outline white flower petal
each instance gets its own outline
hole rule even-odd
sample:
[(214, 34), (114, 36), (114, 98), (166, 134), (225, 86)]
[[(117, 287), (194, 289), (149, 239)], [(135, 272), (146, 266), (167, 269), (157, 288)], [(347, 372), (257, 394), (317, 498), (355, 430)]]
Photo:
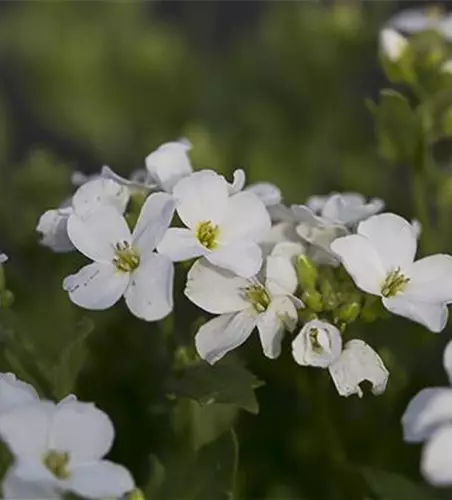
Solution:
[(419, 220), (415, 219), (414, 218), (411, 222), (413, 233), (418, 240), (420, 236), (422, 231), (422, 226)]
[(375, 215), (360, 223), (358, 227), (358, 234), (367, 238), (378, 254), (387, 272), (389, 272), (399, 267), (404, 269), (412, 265), (416, 252), (417, 244), (417, 240), (413, 232), (411, 224), (400, 216), (390, 213), (383, 213), (385, 214)]
[(7, 262), (9, 258), (8, 257), (5, 253), (0, 253), (0, 265), (1, 265)]
[(136, 271), (131, 276), (130, 283), (125, 293), (125, 300), (131, 312), (136, 316), (147, 321), (158, 321), (169, 315), (173, 308), (173, 295), (174, 265), (167, 256), (155, 253), (151, 253), (140, 264)]
[(427, 388), (420, 391), (409, 403), (402, 417), (403, 436), (405, 441), (414, 443), (424, 441), (430, 438), (437, 429), (445, 424), (452, 422), (452, 388)]
[(122, 186), (126, 186), (129, 188), (129, 192), (133, 192), (136, 190), (149, 190), (157, 188), (157, 185), (151, 181), (149, 177), (149, 173), (145, 170), (139, 170), (131, 173), (131, 179), (127, 179), (114, 172), (111, 168), (105, 165), (101, 170), (101, 176), (104, 178), (110, 179), (114, 181), (118, 184)]
[(291, 208), (294, 217), (296, 221), (304, 223), (310, 226), (323, 226), (331, 224), (332, 221), (327, 220), (320, 216), (315, 214), (313, 210), (308, 207), (304, 205), (292, 205)]
[(161, 241), (168, 229), (174, 214), (175, 206), (175, 200), (172, 196), (165, 193), (154, 193), (149, 196), (143, 205), (137, 222), (132, 235), (133, 245), (143, 255), (152, 251), (156, 248), (157, 244)]
[(200, 328), (195, 337), (196, 348), (199, 355), (210, 364), (214, 364), (229, 352), (243, 344), (248, 338), (252, 332), (256, 324), (256, 318), (247, 311), (240, 311), (242, 312), (221, 315), (209, 321)]
[(417, 9), (413, 8), (404, 10), (391, 17), (387, 24), (392, 27), (408, 33), (415, 33), (435, 28), (439, 23), (441, 17), (438, 18), (430, 15), (423, 9)]
[(452, 461), (450, 451), (452, 448), (452, 425), (447, 425), (437, 430), (425, 446), (422, 452), (421, 463), (421, 472), (426, 480), (433, 485), (439, 487), (452, 485)]
[(410, 281), (404, 291), (405, 294), (418, 300), (432, 303), (439, 302), (452, 303), (452, 256), (443, 254), (436, 254), (421, 259), (415, 262), (408, 273), (410, 277)]
[(62, 450), (69, 452), (71, 457), (71, 463), (76, 464), (82, 462), (86, 462), (95, 461), (107, 454), (111, 447), (114, 439), (114, 432), (113, 425), (107, 414), (103, 412), (94, 405), (90, 403), (85, 403), (69, 400), (57, 406), (53, 415), (47, 445), (49, 449)]
[(261, 182), (250, 185), (245, 190), (254, 194), (262, 201), (265, 206), (272, 206), (280, 204), (282, 201), (282, 195), (281, 191), (278, 187), (273, 184), (265, 182)]
[(207, 254), (206, 258), (213, 264), (233, 272), (240, 276), (247, 278), (256, 275), (259, 271), (262, 265), (262, 251), (258, 244), (248, 241), (240, 241), (217, 249)]
[(79, 251), (92, 260), (107, 263), (111, 263), (115, 255), (115, 247), (118, 242), (126, 242), (131, 243), (131, 234), (124, 217), (115, 210), (111, 208), (103, 208), (82, 218), (75, 214), (71, 215), (68, 220), (67, 227), (69, 237), (74, 245)]
[(393, 297), (382, 299), (383, 305), (391, 312), (423, 325), (433, 332), (437, 333), (443, 330), (447, 324), (448, 316), (448, 310), (446, 305), (441, 303), (428, 303), (414, 300), (404, 294)]
[(319, 320), (312, 320), (305, 324), (297, 336), (292, 343), (292, 353), (294, 358), (297, 363), (303, 366), (313, 366), (325, 368), (340, 356), (342, 347), (342, 338), (338, 329), (334, 326), (326, 322)]
[(63, 496), (57, 490), (54, 484), (50, 482), (32, 482), (23, 480), (16, 475), (15, 467), (11, 467), (7, 472), (4, 478), (2, 486), (3, 494), (2, 498), (6, 500), (62, 500)]
[(41, 245), (46, 246), (57, 252), (68, 252), (74, 250), (74, 246), (69, 237), (67, 231), (67, 222), (69, 217), (74, 210), (70, 207), (50, 210), (41, 215), (36, 230), (42, 234)]
[(386, 277), (386, 273), (383, 263), (369, 240), (359, 235), (352, 235), (340, 238), (333, 241), (330, 246), (331, 250), (338, 256), (347, 271), (354, 281), (357, 287), (368, 293), (379, 295), (381, 290), (381, 285)]
[(182, 261), (194, 258), (205, 254), (209, 251), (203, 247), (190, 229), (182, 228), (170, 228), (165, 234), (157, 247), (158, 252), (167, 256), (174, 262)]
[(187, 282), (184, 294), (195, 304), (202, 309), (213, 314), (219, 314), (235, 312), (248, 308), (251, 304), (244, 297), (244, 290), (251, 285), (249, 281), (236, 275), (231, 272), (212, 265), (205, 259), (199, 259), (191, 268), (187, 276)]
[(130, 274), (124, 272), (118, 271), (113, 264), (108, 264), (92, 263), (82, 268), (76, 273), (65, 278), (63, 282), (63, 289), (68, 292), (70, 298), (73, 303), (81, 307), (92, 310), (101, 310), (109, 308), (117, 302), (124, 293), (130, 280)]
[(313, 225), (306, 223), (301, 223), (296, 226), (296, 231), (299, 237), (311, 245), (324, 251), (332, 255), (331, 247), (331, 243), (339, 237), (343, 237), (349, 234), (349, 232), (345, 226), (333, 224), (328, 226), (322, 225)]
[(134, 481), (128, 470), (124, 467), (109, 461), (102, 461), (78, 465), (72, 469), (70, 478), (66, 481), (68, 489), (85, 498), (93, 499), (118, 498), (135, 488)]
[(319, 195), (315, 195), (308, 198), (305, 205), (313, 212), (316, 213), (320, 213), (325, 205), (329, 197), (330, 196)]
[(338, 222), (343, 225), (351, 226), (362, 220), (367, 218), (381, 211), (384, 207), (384, 202), (380, 199), (374, 198), (368, 204), (364, 201), (359, 204), (357, 195), (350, 195), (346, 196), (340, 195), (334, 195), (327, 202), (322, 212), (322, 216)]
[(229, 194), (232, 195), (237, 194), (237, 193), (242, 191), (245, 185), (246, 180), (246, 176), (244, 170), (242, 169), (236, 169), (233, 173), (233, 182), (229, 184), (228, 189), (229, 187)]
[(294, 293), (298, 285), (298, 280), (296, 272), (291, 260), (283, 256), (269, 256), (266, 260), (266, 279), (265, 286), (272, 296), (281, 295), (289, 295)]
[(306, 247), (302, 243), (298, 242), (286, 241), (281, 241), (276, 244), (272, 250), (271, 255), (273, 257), (284, 257), (292, 262), (293, 262), (296, 257), (306, 254)]
[(384, 28), (380, 33), (380, 47), (383, 54), (391, 61), (396, 62), (402, 57), (404, 52), (409, 46), (407, 39), (403, 36), (393, 29), (389, 28)]
[(279, 222), (274, 225), (266, 235), (264, 239), (259, 242), (265, 256), (266, 256), (274, 252), (275, 245), (282, 244), (292, 244), (299, 245), (302, 249), (300, 255), (305, 253), (306, 249), (301, 243), (299, 238), (295, 230), (295, 225), (290, 222)]
[(450, 382), (452, 385), (452, 341), (449, 341), (443, 353), (443, 365), (446, 372), (448, 376)]
[(438, 30), (440, 33), (446, 40), (451, 41), (452, 39), (452, 15), (450, 14), (441, 19), (439, 23)]
[(224, 244), (235, 242), (238, 240), (259, 241), (265, 238), (271, 228), (271, 222), (269, 214), (261, 200), (254, 194), (245, 191), (230, 197), (224, 219), (221, 224), (219, 237), (220, 241)]
[(221, 223), (225, 216), (229, 200), (228, 185), (225, 179), (221, 176), (210, 170), (203, 170), (194, 173), (180, 180), (174, 188), (173, 193), (178, 201), (177, 211), (180, 218), (185, 225), (192, 229), (196, 230), (198, 223), (210, 221), (214, 225)]
[(329, 370), (339, 394), (347, 397), (355, 393), (362, 398), (363, 392), (359, 385), (362, 381), (369, 381), (372, 385), (372, 391), (375, 396), (385, 391), (389, 375), (389, 373), (379, 355), (368, 345), (359, 339), (355, 339), (348, 342), (345, 346), (340, 357), (329, 366)]
[(109, 207), (114, 209), (121, 215), (125, 210), (130, 196), (130, 192), (127, 187), (121, 185), (111, 179), (103, 178), (97, 178), (97, 179), (89, 181), (82, 185), (75, 193), (72, 199), (72, 205), (75, 211), (79, 216), (83, 216), (103, 207)]
[(277, 222), (290, 222), (295, 223), (298, 219), (295, 214), (292, 207), (290, 208), (282, 204), (278, 204), (267, 207), (269, 213), (272, 221)]
[(39, 396), (33, 387), (29, 384), (17, 379), (13, 373), (0, 373), (0, 414), (22, 405), (28, 404), (39, 400)]
[(47, 443), (46, 440), (55, 408), (55, 404), (48, 401), (37, 401), (27, 405), (20, 406), (13, 410), (0, 414), (0, 435), (2, 439), (8, 446), (13, 454), (17, 457), (23, 457), (30, 460), (37, 459), (40, 463), (43, 452), (45, 452)]
[(153, 179), (161, 189), (167, 192), (171, 192), (179, 180), (191, 174), (193, 170), (187, 153), (191, 149), (191, 145), (186, 139), (181, 141), (169, 142), (162, 145), (148, 156), (145, 161), (147, 170)]
[(257, 327), (264, 354), (271, 359), (277, 358), (281, 352), (281, 344), (285, 330), (293, 331), (296, 326), (298, 318), (297, 312), (292, 302), (286, 297), (280, 297), (273, 300), (267, 310), (263, 313), (258, 315), (257, 320)]

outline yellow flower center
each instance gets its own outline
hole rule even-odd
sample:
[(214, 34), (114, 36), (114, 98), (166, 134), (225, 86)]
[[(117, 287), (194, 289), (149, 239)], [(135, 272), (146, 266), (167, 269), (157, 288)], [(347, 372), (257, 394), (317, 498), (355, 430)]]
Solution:
[(197, 229), (196, 236), (200, 243), (206, 248), (210, 250), (216, 248), (217, 244), (217, 240), (219, 232), (219, 225), (213, 225), (211, 221), (205, 221), (200, 223), (199, 222)]
[(124, 241), (122, 242), (118, 242), (116, 245), (115, 255), (113, 259), (113, 262), (117, 269), (122, 272), (127, 272), (129, 273), (133, 271), (139, 266), (140, 262), (140, 257), (138, 253), (132, 247), (128, 242)]
[(312, 349), (316, 352), (320, 352), (324, 350), (318, 339), (319, 331), (318, 329), (314, 327), (310, 329), (309, 334), (309, 340), (311, 344)]
[(59, 452), (55, 450), (51, 450), (43, 456), (43, 463), (46, 468), (58, 479), (63, 480), (68, 479), (70, 475), (68, 468), (70, 457), (69, 453), (65, 452)]
[(270, 304), (271, 299), (267, 292), (263, 286), (259, 284), (256, 284), (249, 287), (245, 290), (245, 297), (252, 305), (256, 311), (260, 313), (265, 312)]
[(399, 267), (389, 273), (384, 281), (381, 286), (381, 292), (382, 296), (387, 298), (392, 297), (403, 291), (410, 280), (410, 278), (406, 277), (401, 271)]

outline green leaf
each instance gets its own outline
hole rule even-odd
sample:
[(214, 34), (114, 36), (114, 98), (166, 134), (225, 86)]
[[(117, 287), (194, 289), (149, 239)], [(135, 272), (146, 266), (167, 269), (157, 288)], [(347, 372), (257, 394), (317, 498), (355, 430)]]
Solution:
[(421, 143), (421, 128), (419, 119), (415, 112), (412, 110), (408, 101), (402, 94), (392, 90), (383, 90), (381, 94), (379, 105), (374, 112), (376, 119), (376, 129), (380, 153), (386, 160), (392, 163), (406, 163), (411, 164), (415, 163)]
[(70, 342), (62, 351), (54, 371), (54, 390), (56, 397), (60, 399), (66, 396), (74, 390), (77, 377), (86, 359), (87, 353), (86, 344), (86, 340), (94, 328), (93, 322), (87, 318), (82, 318), (76, 326), (74, 335)]
[(238, 459), (238, 445), (234, 431), (229, 431), (215, 441), (201, 449), (197, 454), (180, 453), (173, 457), (165, 463), (165, 478), (164, 483), (157, 493), (146, 490), (146, 497), (158, 500), (232, 500)]
[(420, 116), (423, 122), (424, 128), (431, 142), (447, 138), (452, 136), (452, 92), (449, 90), (445, 90), (437, 93), (423, 103), (418, 110)]
[(410, 499), (421, 500), (437, 500), (428, 487), (412, 481), (401, 475), (371, 467), (363, 467), (362, 470), (363, 475), (371, 489), (378, 496), (380, 500), (406, 500)]
[(184, 397), (196, 400), (202, 405), (207, 405), (215, 403), (233, 404), (254, 414), (258, 414), (259, 408), (254, 389), (263, 385), (254, 375), (242, 366), (236, 363), (224, 361), (211, 366), (206, 363), (202, 363), (190, 366), (184, 369), (177, 378), (171, 379), (167, 386), (168, 392), (177, 397)]

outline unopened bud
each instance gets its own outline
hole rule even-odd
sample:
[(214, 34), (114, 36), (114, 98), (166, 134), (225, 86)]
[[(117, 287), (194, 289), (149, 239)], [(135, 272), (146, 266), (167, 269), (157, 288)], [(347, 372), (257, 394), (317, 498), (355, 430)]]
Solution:
[(305, 290), (301, 298), (304, 304), (311, 310), (315, 312), (319, 312), (323, 311), (324, 307), (322, 299), (322, 295), (316, 290), (311, 289), (309, 290)]
[(305, 289), (315, 289), (316, 283), (318, 276), (318, 271), (315, 265), (308, 257), (304, 255), (299, 255), (296, 260), (296, 267), (299, 284)]
[(350, 323), (356, 320), (359, 315), (361, 310), (361, 306), (359, 302), (352, 302), (342, 306), (336, 311), (335, 316), (337, 319), (346, 323)]
[(140, 489), (136, 488), (127, 494), (126, 497), (127, 500), (146, 500), (146, 499), (143, 492)]

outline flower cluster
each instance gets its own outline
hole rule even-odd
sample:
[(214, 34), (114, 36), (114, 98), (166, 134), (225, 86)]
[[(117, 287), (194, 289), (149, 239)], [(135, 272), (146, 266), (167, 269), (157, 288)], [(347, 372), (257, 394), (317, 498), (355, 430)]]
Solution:
[(84, 181), (64, 207), (44, 213), (37, 227), (43, 235), (42, 243), (58, 251), (76, 248), (93, 262), (64, 280), (63, 286), (74, 303), (84, 308), (96, 310), (109, 308), (123, 296), (132, 314), (147, 321), (158, 321), (172, 312), (174, 263), (184, 261), (190, 263), (184, 295), (203, 310), (215, 316), (200, 327), (195, 337), (196, 350), (201, 358), (212, 364), (245, 342), (256, 328), (266, 357), (273, 359), (279, 356), (285, 332), (298, 332), (292, 343), (293, 356), (297, 364), (327, 368), (340, 395), (362, 394), (360, 382), (370, 380), (375, 395), (385, 390), (388, 372), (378, 354), (361, 339), (349, 339), (349, 325), (358, 319), (368, 321), (393, 313), (421, 324), (433, 332), (439, 332), (445, 327), (448, 315), (447, 305), (452, 301), (452, 257), (440, 254), (414, 261), (421, 227), (417, 221), (409, 222), (394, 213), (381, 213), (385, 203), (377, 198), (369, 200), (357, 193), (337, 193), (309, 198), (304, 205), (285, 206), (278, 187), (265, 183), (245, 187), (245, 173), (241, 170), (235, 170), (233, 183), (211, 170), (193, 171), (188, 155), (189, 142), (179, 141), (163, 145), (146, 158), (146, 170), (134, 174), (132, 179), (124, 179), (105, 166), (98, 176), (87, 178), (77, 175), (77, 183)]
[(81, 402), (73, 395), (68, 396), (58, 403), (46, 400), (41, 400), (32, 386), (19, 380), (11, 373), (0, 373), (0, 437), (8, 447), (14, 457), (14, 462), (6, 473), (3, 483), (3, 498), (12, 499), (62, 499), (66, 492), (74, 493), (85, 498), (96, 499), (117, 498), (135, 489), (133, 478), (123, 466), (103, 459), (112, 446), (114, 438), (114, 429), (110, 418), (92, 403)]

